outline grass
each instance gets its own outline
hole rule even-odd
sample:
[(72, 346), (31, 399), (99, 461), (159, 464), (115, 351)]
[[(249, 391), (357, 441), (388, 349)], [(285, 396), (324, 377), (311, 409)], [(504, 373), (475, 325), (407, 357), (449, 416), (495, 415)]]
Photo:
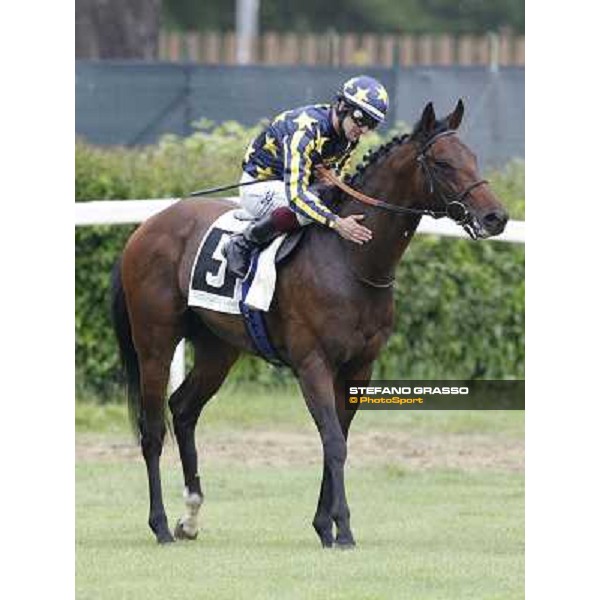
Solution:
[[(352, 470), (348, 477), (348, 493), (353, 512), (353, 527), (359, 545), (354, 552), (322, 551), (310, 526), (320, 475), (315, 469), (235, 468), (224, 470), (205, 469), (207, 501), (201, 511), (201, 532), (198, 541), (158, 548), (145, 524), (147, 491), (144, 468), (136, 464), (86, 464), (77, 467), (77, 598), (184, 598), (192, 594), (210, 598), (447, 598), (520, 598), (523, 590), (523, 482), (520, 476), (502, 474), (468, 475), (450, 472), (406, 474), (383, 468)], [(165, 497), (172, 520), (181, 508), (179, 471), (165, 468)]]
[[(315, 427), (297, 387), (258, 392), (254, 391), (248, 392), (237, 385), (227, 384), (206, 406), (198, 425), (200, 432), (220, 431), (234, 428), (273, 427), (280, 429), (304, 429), (312, 431)], [(362, 410), (352, 424), (352, 431), (366, 431), (373, 430), (430, 433), (499, 433), (513, 437), (522, 437), (524, 433), (523, 413), (519, 411), (440, 411)], [(130, 431), (126, 406), (122, 404), (99, 404), (91, 402), (79, 401), (76, 408), (76, 429), (81, 432), (96, 432), (123, 435)]]
[[(236, 598), (317, 599), (514, 599), (524, 597), (524, 474), (498, 470), (467, 471), (442, 469), (410, 470), (394, 460), (373, 467), (359, 466), (347, 469), (346, 480), (357, 550), (347, 552), (322, 550), (311, 526), (321, 475), (321, 467), (244, 465), (237, 462), (217, 463), (208, 458), (201, 467), (206, 501), (200, 512), (199, 540), (158, 548), (147, 525), (147, 484), (143, 463), (109, 455), (103, 461), (91, 456), (76, 465), (76, 597), (80, 600), (178, 598), (197, 596), (218, 600)], [(288, 431), (314, 429), (297, 391), (246, 395), (228, 387), (207, 407), (200, 429), (223, 440), (249, 429)], [(421, 435), (468, 433), (510, 439), (523, 438), (523, 412), (469, 411), (424, 412), (364, 411), (357, 416), (355, 430), (417, 432)], [(107, 443), (130, 435), (124, 407), (78, 403), (76, 408), (77, 436)], [(167, 459), (163, 463), (163, 494), (171, 526), (183, 510), (180, 467)]]

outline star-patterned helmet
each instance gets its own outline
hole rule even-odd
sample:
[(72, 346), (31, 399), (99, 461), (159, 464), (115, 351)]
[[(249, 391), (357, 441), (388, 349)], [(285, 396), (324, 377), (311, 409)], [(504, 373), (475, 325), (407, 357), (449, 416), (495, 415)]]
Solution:
[(339, 94), (339, 98), (351, 105), (359, 108), (371, 117), (378, 123), (384, 122), (389, 103), (388, 94), (384, 86), (372, 77), (362, 75), (353, 78), (345, 82)]

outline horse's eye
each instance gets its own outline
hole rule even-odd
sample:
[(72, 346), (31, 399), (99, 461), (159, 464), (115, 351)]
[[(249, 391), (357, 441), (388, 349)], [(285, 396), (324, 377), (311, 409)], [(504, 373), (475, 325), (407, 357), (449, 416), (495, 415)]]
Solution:
[(437, 160), (436, 159), (435, 164), (435, 165), (441, 169), (446, 171), (453, 170), (453, 168), (451, 164), (445, 161)]

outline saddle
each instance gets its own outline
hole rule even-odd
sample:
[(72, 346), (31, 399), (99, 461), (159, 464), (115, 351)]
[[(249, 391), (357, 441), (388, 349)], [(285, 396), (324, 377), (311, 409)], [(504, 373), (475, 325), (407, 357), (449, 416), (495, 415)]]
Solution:
[(279, 248), (276, 254), (275, 263), (278, 266), (282, 264), (290, 258), (299, 245), (306, 231), (306, 227), (302, 227), (289, 233)]

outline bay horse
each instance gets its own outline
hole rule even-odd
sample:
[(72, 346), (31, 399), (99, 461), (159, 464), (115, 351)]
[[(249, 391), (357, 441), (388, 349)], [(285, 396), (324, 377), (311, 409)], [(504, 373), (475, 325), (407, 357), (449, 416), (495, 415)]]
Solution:
[[(309, 226), (299, 247), (279, 271), (273, 303), (265, 318), (273, 345), (298, 379), (304, 398), (320, 435), (323, 451), (322, 479), (313, 526), (323, 547), (354, 547), (344, 481), (348, 431), (357, 408), (345, 407), (345, 380), (370, 380), (374, 362), (393, 330), (394, 312), (393, 285), (396, 267), (412, 238), (423, 214), (451, 217), (476, 240), (500, 234), (508, 220), (507, 212), (478, 172), (475, 154), (456, 135), (465, 109), (460, 99), (453, 112), (438, 121), (432, 103), (427, 104), (411, 133), (381, 146), (352, 177), (351, 184), (365, 194), (385, 200), (396, 212), (359, 204), (352, 197), (339, 193), (338, 214), (364, 213), (364, 222), (373, 232), (373, 240), (361, 246), (343, 240), (331, 230), (317, 226)], [(187, 307), (188, 283), (197, 247), (213, 220), (238, 205), (222, 199), (204, 200), (183, 199), (141, 224), (131, 236), (113, 273), (112, 302), (113, 321), (127, 381), (129, 413), (139, 435), (148, 478), (150, 497), (149, 525), (159, 543), (195, 538), (198, 532), (197, 515), (203, 499), (195, 443), (195, 428), (202, 409), (219, 388), (242, 352), (255, 352), (240, 316)], [(181, 386), (170, 395), (169, 404), (182, 465), (186, 494), (184, 514), (171, 534), (163, 504), (159, 463), (166, 429), (164, 408), (171, 360), (177, 345), (185, 337), (194, 349), (193, 365)]]

